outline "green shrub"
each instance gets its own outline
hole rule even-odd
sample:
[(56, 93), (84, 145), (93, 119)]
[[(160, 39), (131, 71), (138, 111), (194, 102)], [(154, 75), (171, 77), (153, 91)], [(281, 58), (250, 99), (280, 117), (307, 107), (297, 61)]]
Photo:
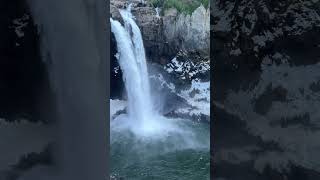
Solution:
[(175, 8), (181, 13), (185, 13), (190, 14), (197, 8), (202, 4), (203, 4), (205, 8), (208, 8), (209, 4), (209, 0), (149, 0), (153, 5), (155, 7), (161, 7), (164, 9)]
[(203, 6), (207, 9), (209, 6), (209, 0), (200, 0), (201, 4), (203, 4)]
[(162, 7), (163, 5), (163, 0), (150, 0), (151, 4), (155, 7)]

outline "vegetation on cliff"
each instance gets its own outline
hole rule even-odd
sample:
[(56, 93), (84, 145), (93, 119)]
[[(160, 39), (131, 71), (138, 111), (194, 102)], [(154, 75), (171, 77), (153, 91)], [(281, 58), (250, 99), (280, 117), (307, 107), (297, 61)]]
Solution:
[(154, 7), (161, 7), (165, 9), (174, 8), (178, 10), (179, 12), (184, 13), (190, 14), (197, 8), (202, 4), (205, 8), (208, 8), (209, 4), (209, 0), (150, 0)]

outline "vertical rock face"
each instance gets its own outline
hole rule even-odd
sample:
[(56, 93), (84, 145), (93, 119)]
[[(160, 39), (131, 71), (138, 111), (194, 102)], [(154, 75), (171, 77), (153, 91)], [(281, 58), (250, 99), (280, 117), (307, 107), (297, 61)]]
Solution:
[(182, 48), (185, 50), (193, 50), (200, 51), (206, 54), (209, 54), (210, 38), (210, 13), (209, 9), (206, 10), (202, 5), (196, 9), (191, 15), (182, 14), (178, 14), (175, 9), (170, 9), (166, 11), (163, 18), (164, 30), (164, 35), (167, 41), (173, 49), (178, 49)]
[(158, 59), (156, 59), (165, 53), (164, 45), (165, 45), (163, 34), (163, 31), (162, 20), (160, 19), (156, 16), (156, 12), (154, 7), (138, 7), (140, 8), (135, 8), (131, 11), (136, 18), (136, 22), (140, 28), (143, 37), (145, 49), (146, 51), (146, 55), (148, 58), (149, 56), (151, 61), (158, 61)]

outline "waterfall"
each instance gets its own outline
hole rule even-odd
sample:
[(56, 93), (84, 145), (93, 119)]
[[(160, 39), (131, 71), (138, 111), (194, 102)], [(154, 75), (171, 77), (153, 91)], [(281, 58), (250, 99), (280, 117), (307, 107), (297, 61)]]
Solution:
[(119, 62), (119, 64), (123, 73), (123, 78), (125, 85), (128, 97), (128, 102), (127, 113), (130, 120), (134, 121), (134, 125), (137, 127), (142, 128), (142, 130), (147, 130), (153, 127), (152, 123), (154, 122), (153, 118), (156, 113), (153, 108), (150, 92), (149, 78), (147, 68), (145, 53), (142, 37), (140, 30), (136, 23), (135, 23), (133, 15), (131, 13), (131, 6), (130, 4), (126, 10), (120, 10), (121, 15), (124, 21), (124, 27), (117, 21), (110, 18), (111, 26), (111, 30), (115, 36), (117, 42), (117, 46), (118, 52), (116, 56)]
[[(121, 100), (111, 100), (110, 108), (115, 110), (114, 115), (120, 103), (127, 106), (127, 112), (118, 114), (113, 116), (110, 122), (110, 134), (111, 174), (116, 178), (122, 176), (143, 178), (150, 179), (154, 177), (176, 177), (176, 169), (180, 170), (181, 165), (188, 163), (190, 164), (190, 159), (196, 161), (195, 173), (205, 174), (202, 179), (208, 179), (209, 151), (209, 126), (206, 124), (199, 124), (192, 121), (181, 118), (174, 118), (162, 116), (156, 109), (155, 105), (152, 101), (144, 46), (142, 36), (140, 30), (135, 21), (135, 17), (131, 13), (131, 5), (126, 9), (119, 10), (123, 24), (116, 20), (110, 18), (111, 30), (115, 38), (117, 49), (116, 57), (120, 67), (127, 95), (127, 101), (123, 103)], [(176, 157), (181, 156), (181, 152), (184, 157), (186, 153), (192, 157), (183, 159), (186, 161), (176, 161)], [(189, 168), (185, 168), (186, 174), (195, 174)], [(197, 177), (184, 177), (181, 179), (200, 179)], [(158, 163), (163, 161), (164, 157), (171, 163)], [(163, 75), (159, 72), (149, 72), (152, 74)], [(151, 167), (146, 169), (145, 167)]]
[(132, 30), (132, 41), (134, 48), (134, 52), (136, 61), (138, 66), (139, 66), (139, 70), (141, 74), (142, 79), (144, 83), (142, 83), (142, 87), (149, 97), (150, 88), (148, 74), (146, 62), (145, 51), (142, 36), (139, 28), (133, 19), (133, 17), (131, 13), (131, 3), (126, 10), (120, 10), (120, 13), (125, 23), (125, 29), (130, 35)]
[(156, 13), (156, 17), (159, 18), (160, 18), (160, 11), (162, 10), (158, 7), (155, 8)]

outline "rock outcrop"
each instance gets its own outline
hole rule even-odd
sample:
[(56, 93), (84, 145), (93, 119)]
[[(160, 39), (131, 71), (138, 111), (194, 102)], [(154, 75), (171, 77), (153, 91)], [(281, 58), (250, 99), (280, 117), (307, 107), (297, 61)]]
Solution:
[(164, 31), (164, 35), (169, 45), (176, 51), (180, 49), (189, 50), (196, 50), (201, 52), (207, 55), (209, 54), (210, 40), (210, 15), (209, 9), (206, 10), (202, 5), (196, 9), (191, 15), (187, 14), (178, 14), (177, 9), (170, 9), (165, 12), (163, 17)]

